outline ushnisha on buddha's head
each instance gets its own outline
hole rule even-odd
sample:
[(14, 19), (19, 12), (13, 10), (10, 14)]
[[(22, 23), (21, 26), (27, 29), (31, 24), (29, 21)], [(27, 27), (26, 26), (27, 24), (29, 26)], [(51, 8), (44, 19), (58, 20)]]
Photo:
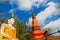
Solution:
[(9, 19), (8, 20), (8, 24), (12, 24), (13, 25), (15, 21), (15, 19), (13, 18)]

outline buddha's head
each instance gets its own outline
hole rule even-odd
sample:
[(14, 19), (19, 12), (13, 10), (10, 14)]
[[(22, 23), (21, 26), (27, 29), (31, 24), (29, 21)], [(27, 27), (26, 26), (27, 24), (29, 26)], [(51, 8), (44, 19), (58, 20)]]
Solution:
[(15, 21), (15, 19), (13, 18), (9, 19), (8, 20), (8, 24), (12, 24), (13, 25)]

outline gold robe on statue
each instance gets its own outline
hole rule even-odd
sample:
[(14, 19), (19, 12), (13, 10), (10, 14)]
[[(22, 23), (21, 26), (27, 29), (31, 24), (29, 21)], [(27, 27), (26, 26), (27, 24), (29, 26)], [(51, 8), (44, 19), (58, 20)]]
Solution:
[[(8, 35), (16, 40), (18, 40), (18, 38), (16, 38), (16, 29), (12, 28), (10, 29), (6, 29), (5, 28), (4, 33)], [(2, 38), (2, 40), (11, 40), (7, 38), (6, 38)], [(2, 35), (1, 34), (1, 36), (2, 36)]]

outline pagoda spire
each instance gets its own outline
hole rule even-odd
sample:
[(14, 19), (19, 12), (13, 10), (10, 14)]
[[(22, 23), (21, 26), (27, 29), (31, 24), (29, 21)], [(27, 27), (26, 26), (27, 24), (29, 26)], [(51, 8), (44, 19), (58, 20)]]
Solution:
[(35, 18), (34, 14), (34, 10), (32, 10), (32, 19)]
[(34, 15), (34, 11), (32, 9), (32, 28), (34, 39), (34, 40), (38, 40), (43, 37), (43, 32), (40, 27), (36, 18)]

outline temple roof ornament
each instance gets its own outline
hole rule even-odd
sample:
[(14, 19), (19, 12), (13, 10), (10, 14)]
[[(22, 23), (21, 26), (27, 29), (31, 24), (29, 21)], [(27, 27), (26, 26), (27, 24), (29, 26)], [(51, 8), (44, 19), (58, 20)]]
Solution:
[(14, 13), (12, 13), (12, 18), (14, 18)]

